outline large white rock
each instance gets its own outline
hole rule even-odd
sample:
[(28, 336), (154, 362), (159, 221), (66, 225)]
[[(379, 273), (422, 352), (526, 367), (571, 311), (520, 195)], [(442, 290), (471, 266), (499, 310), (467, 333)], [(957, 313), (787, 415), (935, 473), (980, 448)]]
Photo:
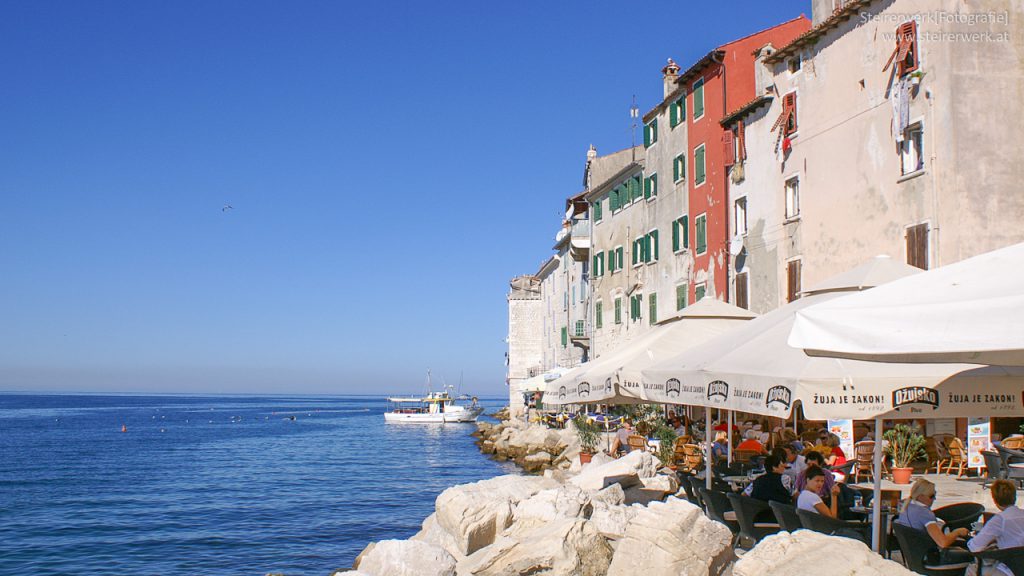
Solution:
[(410, 539), (412, 540), (421, 541), (441, 548), (453, 556), (457, 562), (465, 558), (465, 554), (461, 552), (454, 536), (443, 529), (437, 521), (436, 513), (430, 515), (424, 520), (421, 530)]
[(582, 517), (588, 509), (590, 499), (590, 495), (575, 485), (564, 485), (557, 488), (544, 490), (521, 502), (514, 509), (513, 530), (519, 531), (538, 526), (557, 519)]
[(362, 559), (357, 567), (359, 572), (372, 576), (455, 576), (456, 560), (442, 549), (425, 542), (409, 540), (385, 540), (376, 543), (372, 550)]
[(896, 562), (890, 561), (873, 552), (864, 544), (853, 539), (831, 536), (807, 530), (799, 530), (792, 533), (782, 532), (765, 538), (739, 560), (733, 567), (733, 576), (787, 576), (795, 574), (812, 574), (818, 576), (914, 576), (912, 572)]
[(435, 504), (437, 521), (441, 528), (453, 536), (459, 551), (463, 554), (468, 555), (493, 542), (498, 533), (510, 525), (514, 506), (542, 490), (557, 487), (558, 483), (553, 480), (541, 477), (531, 476), (505, 475), (474, 483), (455, 486), (446, 490), (439, 495)]
[(523, 466), (526, 471), (531, 472), (537, 471), (550, 464), (552, 460), (552, 455), (544, 451), (539, 451), (527, 455), (523, 460)]
[(664, 502), (656, 502), (645, 508), (638, 508), (636, 515), (627, 523), (624, 536), (620, 539), (608, 571), (608, 576), (633, 576), (640, 574), (647, 576), (706, 576), (713, 561), (721, 554), (728, 551), (732, 536), (728, 528), (707, 518), (700, 509), (688, 502), (673, 497)]
[(642, 506), (629, 506), (618, 504), (614, 504), (599, 500), (595, 500), (591, 502), (592, 508), (590, 521), (603, 537), (613, 540), (618, 540), (625, 536), (626, 525), (636, 516)]
[(612, 484), (612, 485), (597, 492), (591, 494), (591, 501), (595, 503), (599, 501), (611, 505), (620, 505), (624, 503), (625, 499), (623, 488), (618, 484)]
[(621, 458), (602, 464), (591, 463), (583, 467), (578, 476), (569, 481), (586, 490), (599, 490), (613, 483), (619, 482), (625, 478), (649, 478), (655, 476), (659, 463), (650, 453), (641, 451), (634, 451)]
[(610, 546), (590, 522), (584, 519), (560, 518), (514, 537), (502, 536), (493, 545), (476, 552), (459, 565), (458, 574), (462, 575), (485, 576), (518, 576), (526, 574), (543, 574), (547, 576), (604, 576), (612, 554)]

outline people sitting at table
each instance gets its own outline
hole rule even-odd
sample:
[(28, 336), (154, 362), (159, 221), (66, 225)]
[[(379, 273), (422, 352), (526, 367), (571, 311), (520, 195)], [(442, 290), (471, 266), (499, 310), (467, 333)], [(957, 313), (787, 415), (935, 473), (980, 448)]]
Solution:
[(779, 432), (779, 440), (783, 447), (789, 446), (793, 448), (799, 455), (805, 448), (804, 444), (793, 430), (788, 428), (782, 428)]
[(715, 435), (714, 441), (712, 445), (712, 456), (715, 463), (728, 459), (728, 435), (726, 431), (717, 431)]
[(622, 453), (628, 453), (631, 449), (628, 442), (628, 437), (634, 434), (631, 423), (628, 418), (623, 418), (621, 422), (620, 427), (617, 431), (611, 447), (610, 453), (616, 456)]
[(751, 429), (746, 432), (745, 437), (746, 439), (737, 446), (736, 450), (749, 450), (761, 453), (765, 452), (764, 446), (758, 439), (760, 435), (757, 431)]
[[(1016, 489), (1013, 482), (1006, 480), (997, 480), (992, 483), (991, 493), (993, 500), (1000, 512), (991, 517), (977, 534), (967, 542), (968, 549), (974, 553), (990, 547), (994, 544), (998, 548), (1004, 549), (1024, 546), (1024, 510), (1016, 506)], [(1000, 562), (993, 562), (985, 566), (992, 566), (1001, 571), (1007, 576), (1015, 576), (1009, 567)], [(968, 571), (969, 576), (974, 568), (973, 564)]]
[[(807, 482), (807, 475), (810, 469), (817, 468), (824, 471), (825, 465), (824, 457), (820, 452), (812, 451), (805, 454), (806, 469), (797, 475), (796, 491), (801, 492), (806, 488)], [(817, 491), (818, 496), (826, 501), (831, 499), (832, 488), (836, 481), (830, 472), (825, 474), (825, 479), (823, 484)]]
[(931, 508), (937, 496), (935, 485), (927, 479), (918, 478), (911, 488), (910, 494), (904, 503), (896, 522), (927, 533), (938, 547), (930, 551), (926, 561), (932, 565), (953, 564), (972, 561), (972, 557), (968, 551), (953, 545), (968, 535), (968, 528), (962, 527), (948, 532), (944, 532), (944, 522), (936, 517)]
[(810, 466), (805, 473), (805, 484), (797, 499), (797, 508), (815, 512), (833, 518), (838, 518), (839, 484), (833, 484), (830, 490), (829, 504), (827, 506), (819, 494), (824, 486), (828, 472), (817, 466)]
[(800, 474), (807, 468), (807, 463), (805, 457), (800, 454), (795, 444), (787, 444), (783, 446), (786, 457), (786, 467), (783, 475), (790, 479), (791, 485), (794, 489), (797, 487)]
[(784, 485), (784, 478), (782, 474), (785, 469), (785, 461), (773, 454), (766, 457), (764, 464), (766, 472), (755, 479), (751, 486), (750, 497), (765, 501), (774, 501), (786, 504), (792, 504), (792, 491)]

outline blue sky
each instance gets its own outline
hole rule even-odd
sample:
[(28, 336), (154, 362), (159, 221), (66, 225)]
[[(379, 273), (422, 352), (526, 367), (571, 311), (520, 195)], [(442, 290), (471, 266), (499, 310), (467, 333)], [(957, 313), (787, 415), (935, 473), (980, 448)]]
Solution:
[(716, 45), (809, 12), (809, 2), (554, 2), (171, 2), (25, 2), (0, 1), (0, 376), (0, 390), (306, 393), (372, 393), (419, 390), (428, 366), (436, 376), (481, 394), (504, 393), (507, 281), (516, 274), (533, 272), (550, 253), (567, 197), (580, 190), (586, 148), (592, 143), (604, 154), (630, 145), (628, 109), (634, 94), (643, 112), (661, 99), (660, 69), (670, 56), (685, 67)]

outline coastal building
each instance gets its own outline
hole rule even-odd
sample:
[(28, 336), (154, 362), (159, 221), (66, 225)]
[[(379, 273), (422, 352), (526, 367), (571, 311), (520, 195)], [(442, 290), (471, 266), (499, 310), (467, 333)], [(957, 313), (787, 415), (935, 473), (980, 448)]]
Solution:
[(973, 2), (908, 0), (860, 1), (840, 3), (814, 1), (814, 27), (788, 44), (761, 44), (757, 56), (770, 80), (758, 87), (756, 96), (720, 120), (744, 144), (732, 169), (729, 206), (739, 240), (729, 265), (736, 272), (730, 290), (737, 301), (746, 294), (753, 310), (761, 313), (798, 297), (801, 289), (853, 267), (878, 254), (886, 254), (926, 270), (1024, 240), (1024, 197), (1019, 193), (1024, 149), (1016, 128), (1024, 96), (1024, 70), (1019, 55), (1024, 47), (1022, 25), (1005, 12), (1006, 2), (986, 1)]
[(570, 206), (570, 213), (555, 236), (554, 255), (543, 263), (535, 276), (540, 281), (543, 312), (542, 317), (542, 343), (543, 355), (541, 368), (545, 371), (555, 368), (571, 368), (577, 366), (586, 358), (588, 334), (587, 309), (589, 286), (589, 265), (587, 261), (589, 241), (589, 223), (585, 206), (581, 214), (573, 214)]
[(540, 282), (534, 275), (522, 275), (510, 280), (510, 290), (507, 296), (508, 308), (508, 327), (506, 361), (507, 371), (506, 382), (509, 387), (510, 402), (509, 409), (513, 417), (522, 417), (524, 407), (520, 383), (527, 379), (540, 373), (543, 360), (543, 312)]

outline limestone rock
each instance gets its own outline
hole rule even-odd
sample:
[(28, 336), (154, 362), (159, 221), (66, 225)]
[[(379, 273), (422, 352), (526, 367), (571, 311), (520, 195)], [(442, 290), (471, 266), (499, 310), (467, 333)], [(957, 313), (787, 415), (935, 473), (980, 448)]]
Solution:
[(792, 533), (783, 532), (767, 537), (739, 560), (733, 567), (733, 576), (786, 576), (794, 574), (812, 574), (819, 576), (914, 576), (912, 572), (896, 562), (885, 559), (861, 542), (852, 539), (826, 535), (806, 530), (799, 530)]
[(618, 484), (613, 484), (591, 495), (591, 502), (602, 502), (609, 505), (621, 505), (625, 502), (625, 498), (623, 488)]
[(523, 467), (528, 472), (535, 472), (542, 469), (550, 464), (552, 460), (551, 454), (541, 451), (526, 456), (523, 461)]
[[(641, 508), (640, 506), (627, 506), (619, 504), (614, 504), (599, 500), (591, 500), (592, 509), (590, 520), (599, 533), (606, 538), (613, 540), (620, 540), (625, 534), (626, 527)], [(621, 487), (619, 490), (621, 495)]]
[(453, 556), (457, 562), (465, 558), (465, 554), (461, 552), (454, 536), (443, 529), (437, 521), (437, 515), (435, 513), (430, 515), (424, 520), (421, 530), (410, 539), (427, 543), (441, 548)]
[(664, 503), (656, 502), (645, 508), (638, 507), (636, 515), (628, 522), (624, 535), (619, 541), (607, 573), (608, 576), (633, 576), (640, 573), (646, 576), (706, 576), (715, 558), (721, 554), (730, 552), (731, 532), (723, 525), (708, 519), (699, 508), (688, 502), (673, 497)]
[(519, 535), (519, 539), (503, 536), (493, 545), (479, 551), (459, 565), (459, 574), (478, 576), (518, 576), (526, 574), (543, 574), (547, 576), (604, 576), (612, 554), (610, 546), (589, 521), (576, 518), (561, 518), (548, 523), (536, 529)]
[(583, 467), (579, 475), (569, 481), (580, 487), (589, 490), (599, 490), (613, 483), (623, 483), (628, 486), (636, 483), (635, 478), (649, 478), (655, 475), (657, 468), (656, 460), (649, 452), (634, 451), (621, 458), (602, 464), (591, 463)]
[(440, 548), (424, 542), (411, 540), (384, 540), (377, 543), (359, 563), (358, 571), (373, 576), (455, 576), (456, 561), (452, 556)]
[(571, 485), (564, 485), (557, 488), (543, 490), (529, 498), (520, 502), (514, 512), (513, 526), (510, 531), (516, 533), (520, 533), (534, 527), (562, 518), (576, 518), (584, 516), (589, 509), (590, 501), (589, 495), (578, 487)]
[(505, 475), (473, 483), (451, 487), (438, 496), (435, 504), (437, 521), (441, 528), (454, 537), (457, 548), (463, 554), (468, 555), (494, 542), (495, 537), (511, 523), (513, 506), (544, 489), (558, 487), (558, 482), (541, 477)]

